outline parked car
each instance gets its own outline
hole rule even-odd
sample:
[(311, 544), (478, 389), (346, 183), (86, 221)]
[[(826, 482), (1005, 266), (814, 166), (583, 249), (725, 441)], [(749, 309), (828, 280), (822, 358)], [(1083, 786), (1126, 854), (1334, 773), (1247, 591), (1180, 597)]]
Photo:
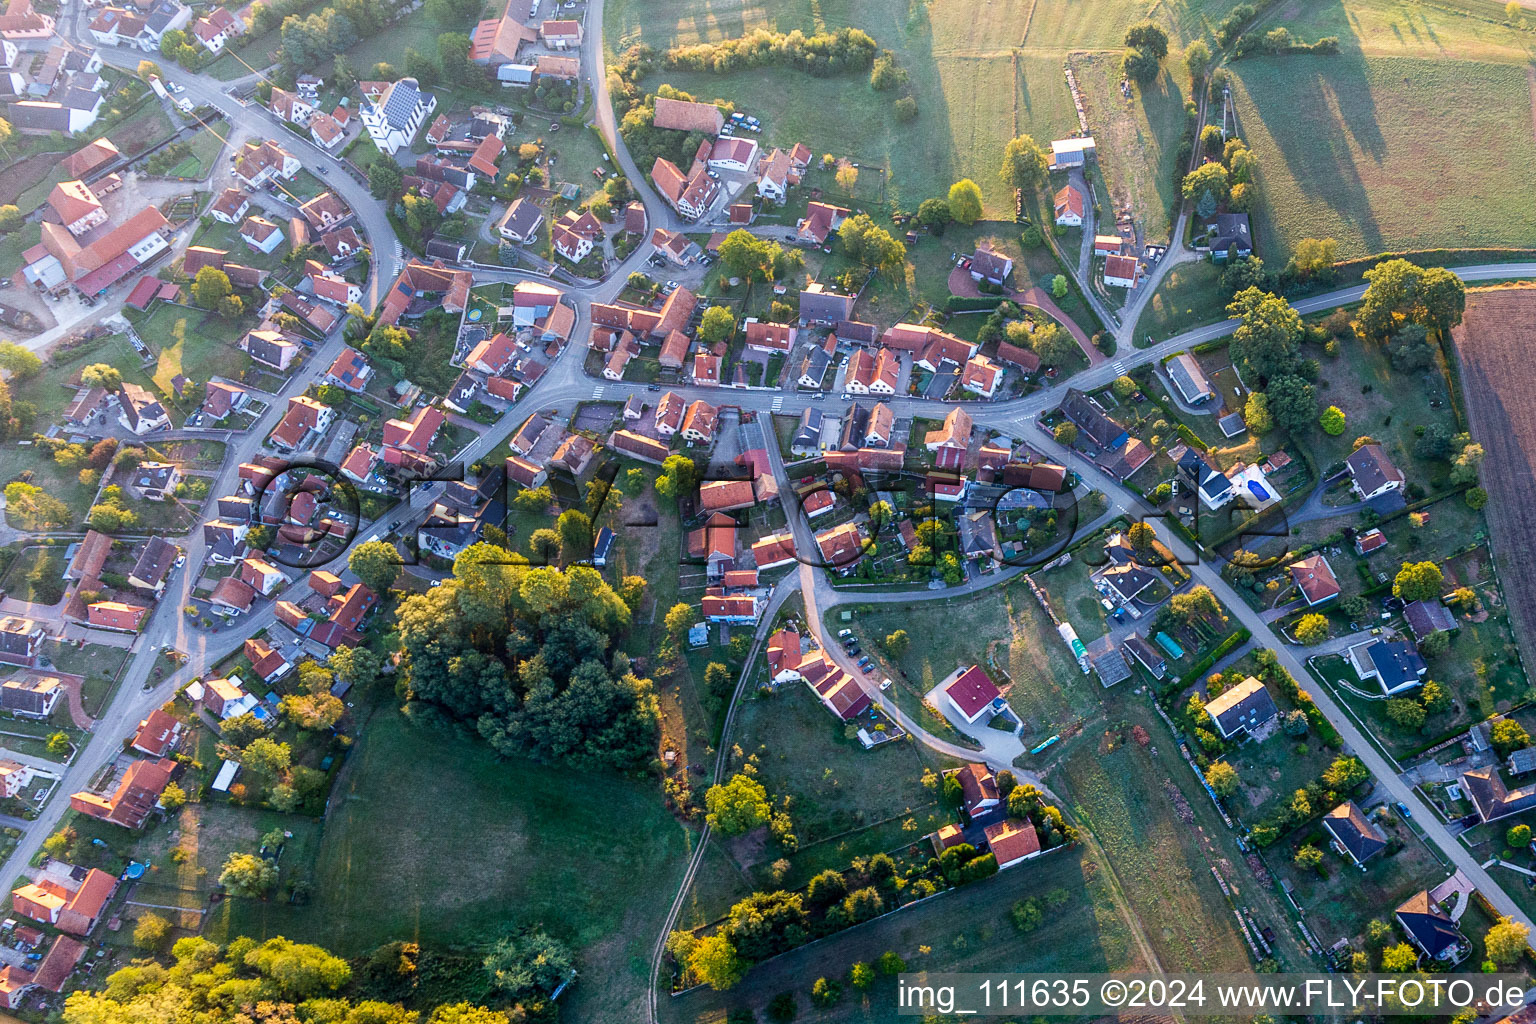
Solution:
[(852, 636), (852, 632), (851, 629), (843, 629), (839, 631), (838, 636), (840, 638), (847, 638)]
[(1402, 814), (1404, 818), (1411, 818), (1411, 812), (1405, 803), (1399, 801), (1395, 803), (1396, 809)]

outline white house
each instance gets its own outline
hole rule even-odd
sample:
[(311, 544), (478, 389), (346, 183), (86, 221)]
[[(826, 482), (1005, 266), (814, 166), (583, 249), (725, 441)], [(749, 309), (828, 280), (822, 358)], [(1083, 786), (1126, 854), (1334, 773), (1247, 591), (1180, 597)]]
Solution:
[(1083, 196), (1077, 188), (1069, 184), (1065, 186), (1056, 193), (1054, 199), (1055, 223), (1062, 226), (1079, 227), (1083, 224), (1085, 210)]
[(274, 223), (258, 216), (249, 216), (241, 225), (240, 234), (243, 241), (253, 249), (269, 255), (281, 245), (285, 236), (281, 229)]
[(434, 95), (421, 91), (415, 78), (404, 78), (390, 84), (373, 102), (365, 105), (361, 113), (362, 124), (378, 147), (392, 156), (403, 146), (409, 146), (425, 119), (435, 110), (437, 103)]

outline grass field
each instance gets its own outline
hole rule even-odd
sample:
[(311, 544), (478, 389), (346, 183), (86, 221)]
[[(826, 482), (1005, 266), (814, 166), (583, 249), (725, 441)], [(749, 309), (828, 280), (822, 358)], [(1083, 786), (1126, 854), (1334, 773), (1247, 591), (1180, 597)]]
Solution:
[[(809, 990), (816, 977), (843, 978), (854, 962), (871, 962), (890, 949), (906, 959), (908, 971), (1129, 971), (1146, 970), (1103, 856), (1092, 848), (1070, 848), (939, 896), (755, 967), (737, 988), (722, 994), (703, 988), (660, 1002), (659, 1015), (668, 1024), (718, 1024), (727, 1008), (752, 1007), (760, 1020), (766, 1003), (780, 992), (791, 991), (798, 997), (801, 1019), (826, 1024), (911, 1021), (919, 1018), (898, 1015), (894, 978), (879, 977), (863, 999), (851, 993), (833, 1007), (810, 1009)], [(1046, 922), (1033, 932), (1021, 933), (1009, 922), (1008, 911), (1015, 902), (1058, 889), (1066, 891), (1069, 901), (1047, 915)]]
[(1193, 799), (1201, 802), (1200, 818), (1208, 816), (1209, 805), (1204, 796), (1185, 796), (1180, 786), (1194, 778), (1175, 750), (1160, 742), (1157, 756), (1132, 741), (1108, 753), (1080, 743), (1050, 782), (1066, 798), (1073, 815), (1086, 823), (1106, 852), (1134, 913), (1145, 923), (1162, 970), (1249, 970), (1245, 944), (1234, 923), (1232, 912), (1211, 874), (1209, 862), (1197, 830)]
[[(179, 374), (185, 375), (201, 386), (215, 374), (239, 380), (251, 359), (235, 345), (237, 326), (215, 314), (161, 301), (150, 316), (138, 322), (137, 327), (141, 337), (158, 352), (158, 361), (149, 373), (163, 393), (170, 394), (172, 379)], [(200, 388), (188, 394), (189, 411), (200, 402), (202, 392)]]
[[(820, 80), (790, 72), (754, 71), (722, 76), (661, 72), (655, 78), (703, 95), (732, 99), (764, 120), (763, 143), (789, 145), (802, 140), (814, 150), (846, 155), (868, 167), (883, 167), (889, 175), (890, 197), (909, 209), (931, 195), (940, 195), (959, 177), (971, 177), (982, 187), (989, 213), (1002, 214), (1012, 203), (996, 172), (1003, 145), (1017, 132), (1045, 141), (1077, 129), (1077, 118), (1062, 69), (1067, 52), (1090, 47), (1118, 48), (1124, 26), (1153, 5), (1046, 1), (1039, 4), (978, 4), (973, 0), (943, 0), (915, 6), (890, 0), (859, 5), (847, 0), (770, 5), (760, 2), (674, 0), (643, 4), (622, 0), (605, 5), (605, 44), (615, 53), (640, 40), (658, 47), (737, 36), (757, 28), (814, 30), (859, 26), (892, 51), (908, 74), (920, 116), (911, 124), (898, 123), (889, 112), (893, 96), (872, 91), (861, 73)], [(1202, 14), (1175, 19), (1197, 25)]]
[(685, 861), (685, 834), (663, 811), (653, 783), (497, 758), (467, 731), (450, 727), (413, 727), (391, 706), (380, 706), (361, 730), (361, 739), (336, 787), (315, 867), (315, 900), (309, 907), (240, 903), (225, 924), (226, 934), (287, 935), (353, 954), (394, 939), (475, 946), (523, 924), (539, 923), (581, 949), (588, 963), (625, 966), (584, 974), (567, 1010), (580, 1019), (623, 1020), (643, 991), (644, 973), (629, 970), (630, 961), (648, 953), (657, 922)]
[[(11, 441), (0, 447), (0, 487), (25, 476), (27, 480), (63, 502), (73, 515), (73, 527), (83, 529), (84, 519), (98, 487), (82, 485), (78, 478), (79, 469), (67, 469), (59, 465), (42, 449), (31, 444), (24, 446)], [(34, 524), (8, 520), (9, 525), (19, 529), (34, 529)]]
[(1347, 52), (1337, 56), (1298, 56), (1246, 59), (1232, 64), (1233, 96), (1243, 137), (1259, 157), (1262, 203), (1254, 226), (1259, 250), (1268, 263), (1283, 264), (1298, 240), (1309, 237), (1335, 237), (1341, 259), (1383, 251), (1439, 247), (1536, 245), (1536, 207), (1518, 198), (1536, 192), (1536, 136), (1531, 117), (1532, 89), (1526, 68), (1510, 63), (1397, 56), (1368, 56)]
[(1121, 52), (1072, 55), (1073, 72), (1085, 95), (1088, 118), (1098, 146), (1098, 165), (1111, 196), (1100, 198), (1106, 228), (1112, 226), (1113, 211), (1130, 208), (1148, 240), (1166, 239), (1170, 228), (1169, 215), (1177, 199), (1172, 173), (1186, 115), (1184, 106), (1188, 98), (1188, 77), (1174, 59), (1169, 59), (1162, 74), (1151, 84), (1136, 89), (1129, 100), (1119, 92)]
[(1219, 285), (1221, 269), (1205, 260), (1175, 266), (1165, 274), (1151, 300), (1144, 306), (1136, 326), (1135, 345), (1146, 348), (1148, 334), (1155, 342), (1173, 336), (1195, 325), (1209, 323), (1225, 318), (1227, 297)]
[(67, 566), (64, 556), (64, 547), (25, 547), (12, 563), (0, 585), (8, 596), (20, 601), (50, 605), (60, 600), (64, 592), (63, 572)]

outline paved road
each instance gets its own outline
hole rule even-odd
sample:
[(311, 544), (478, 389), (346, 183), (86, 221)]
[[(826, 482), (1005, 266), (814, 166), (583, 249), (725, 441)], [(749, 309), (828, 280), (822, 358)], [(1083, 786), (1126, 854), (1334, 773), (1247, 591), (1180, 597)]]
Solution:
[[(1254, 647), (1271, 649), (1342, 737), (1347, 751), (1360, 758), (1393, 800), (1406, 805), (1425, 837), (1474, 882), (1498, 912), (1531, 927), (1531, 919), (1496, 883), (1474, 856), (1454, 838), (1438, 818), (1399, 775), (1396, 768), (1377, 750), (1327, 691), (1306, 670), (1294, 647), (1288, 646), (1221, 576), (1219, 569), (1213, 562), (1194, 562), (1188, 566), (1196, 583), (1209, 587), (1242, 626), (1250, 630)], [(1056, 458), (1069, 460), (1085, 481), (1109, 496), (1112, 508), (1150, 523), (1164, 542), (1181, 555), (1192, 554), (1150, 505), (1089, 462), (1057, 444), (1044, 431), (1037, 431), (1030, 443)]]

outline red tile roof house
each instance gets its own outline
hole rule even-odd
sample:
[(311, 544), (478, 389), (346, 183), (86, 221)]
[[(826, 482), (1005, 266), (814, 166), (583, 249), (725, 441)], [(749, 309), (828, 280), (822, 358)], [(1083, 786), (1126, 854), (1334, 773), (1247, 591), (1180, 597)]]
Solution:
[(1078, 189), (1068, 184), (1054, 194), (1055, 224), (1063, 226), (1082, 226), (1085, 209), (1082, 194)]
[(158, 707), (139, 723), (139, 727), (131, 743), (132, 748), (152, 757), (165, 757), (177, 748), (186, 729), (185, 724)]
[(1000, 805), (1002, 801), (994, 774), (985, 764), (973, 762), (953, 771), (961, 786), (964, 806), (967, 814), (973, 817), (982, 812)]
[(150, 814), (158, 805), (159, 799), (177, 766), (171, 759), (142, 759), (130, 765), (119, 784), (110, 796), (83, 791), (72, 794), (70, 798), (71, 807), (79, 813), (131, 829), (142, 828)]
[(609, 447), (631, 458), (657, 465), (661, 465), (670, 454), (668, 446), (663, 442), (629, 430), (615, 430), (610, 435), (607, 443)]
[(724, 114), (713, 104), (685, 101), (662, 97), (656, 97), (653, 122), (655, 127), (714, 135), (718, 135), (724, 124)]
[(331, 384), (353, 393), (360, 393), (366, 389), (366, 385), (372, 371), (365, 355), (356, 349), (346, 346), (331, 365), (323, 379), (325, 383)]
[(340, 224), (349, 217), (351, 212), (344, 202), (334, 193), (326, 192), (302, 204), (299, 208), (301, 214), (312, 229), (318, 232), (324, 232)]
[[(239, 579), (251, 586), (260, 596), (270, 596), (288, 582), (286, 575), (276, 567), (262, 559), (249, 557), (241, 561)], [(308, 491), (294, 496), (294, 505), (299, 497), (310, 494)]]
[(440, 259), (429, 265), (414, 258), (403, 270), (385, 297), (380, 309), (378, 322), (393, 326), (404, 316), (418, 317), (439, 306), (446, 311), (455, 313), (464, 311), (473, 279), (472, 272), (449, 269)]
[(425, 406), (417, 409), (409, 420), (391, 419), (385, 422), (383, 441), (386, 446), (425, 455), (438, 432), (446, 421), (446, 416), (435, 407)]
[(356, 583), (343, 594), (338, 594), (331, 597), (328, 603), (331, 610), (329, 618), (331, 622), (339, 625), (349, 631), (356, 632), (368, 614), (377, 603), (377, 596), (373, 591), (361, 583)]
[(117, 879), (111, 874), (92, 868), (77, 883), (72, 875), (78, 870), (60, 862), (55, 862), (57, 870), (48, 871), (36, 881), (22, 885), (12, 891), (13, 909), (24, 916), (78, 936), (86, 936), (93, 929), (117, 887)]
[(1333, 572), (1323, 555), (1315, 554), (1290, 565), (1289, 568), (1293, 581), (1300, 591), (1303, 599), (1309, 607), (1315, 607), (1332, 600), (1338, 596), (1341, 589)]
[(332, 273), (326, 267), (312, 260), (306, 262), (306, 271), (314, 293), (317, 298), (339, 305), (360, 301), (362, 292), (361, 286)]
[(658, 191), (681, 216), (690, 220), (696, 220), (703, 216), (719, 191), (719, 183), (708, 176), (707, 168), (701, 164), (686, 175), (673, 162), (658, 156), (652, 168), (651, 176)]
[(113, 601), (92, 603), (87, 609), (87, 621), (91, 626), (115, 631), (137, 633), (143, 620), (150, 609), (139, 606)]
[(967, 723), (974, 724), (983, 717), (989, 717), (1002, 709), (1006, 704), (996, 686), (979, 666), (975, 665), (957, 673), (953, 680), (945, 685), (945, 695), (949, 702)]
[(806, 216), (798, 221), (796, 227), (799, 241), (812, 243), (819, 246), (824, 244), (829, 234), (838, 229), (846, 218), (852, 215), (852, 210), (818, 202), (812, 202), (808, 204)]
[(235, 576), (228, 576), (219, 580), (208, 599), (213, 612), (227, 618), (249, 611), (254, 601), (256, 591), (252, 586)]
[(1011, 867), (1038, 855), (1042, 850), (1035, 826), (1029, 821), (1006, 820), (986, 826), (984, 831), (989, 851), (994, 855), (999, 869)]
[(244, 650), (245, 657), (251, 662), (252, 669), (263, 682), (270, 682), (288, 670), (292, 665), (278, 648), (272, 647), (265, 639), (251, 638), (245, 641)]

